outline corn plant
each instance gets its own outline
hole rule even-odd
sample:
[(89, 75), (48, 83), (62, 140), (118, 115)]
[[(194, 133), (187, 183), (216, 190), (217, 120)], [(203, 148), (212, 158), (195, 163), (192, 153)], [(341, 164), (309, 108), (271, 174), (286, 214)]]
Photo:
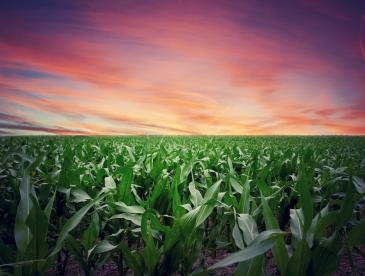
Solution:
[[(107, 263), (114, 263), (120, 274), (133, 273), (137, 275), (205, 275), (227, 266), (234, 267), (234, 275), (266, 275), (268, 262), (271, 255), (280, 275), (328, 275), (336, 270), (343, 255), (348, 256), (348, 261), (354, 274), (360, 272), (350, 252), (356, 252), (364, 257), (361, 246), (365, 244), (365, 220), (364, 216), (365, 192), (365, 141), (363, 137), (177, 137), (2, 137), (0, 146), (0, 273), (14, 275), (43, 275), (51, 268), (63, 276), (70, 260), (76, 261), (85, 275), (95, 275)], [(228, 256), (207, 265), (207, 256), (215, 256), (218, 250), (224, 250)]]

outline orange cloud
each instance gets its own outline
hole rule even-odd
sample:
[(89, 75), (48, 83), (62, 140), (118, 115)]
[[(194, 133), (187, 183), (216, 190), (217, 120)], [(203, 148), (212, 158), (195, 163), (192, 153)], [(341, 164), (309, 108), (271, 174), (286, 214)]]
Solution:
[[(327, 3), (307, 4), (301, 1), (278, 7), (270, 3), (261, 4), (233, 1), (229, 3), (196, 1), (185, 3), (162, 1), (153, 4), (127, 2), (121, 5), (116, 2), (108, 5), (80, 5), (70, 10), (54, 9), (52, 5), (42, 10), (5, 10), (0, 13), (0, 24), (10, 26), (0, 30), (0, 107), (6, 109), (0, 118), (4, 122), (0, 128), (6, 133), (12, 130), (66, 134), (261, 134), (365, 134), (363, 104), (365, 103), (363, 49), (356, 49), (357, 41), (352, 38), (358, 34), (354, 27), (364, 16), (351, 6), (339, 7), (334, 4), (329, 9)], [(27, 126), (19, 114), (30, 116)]]

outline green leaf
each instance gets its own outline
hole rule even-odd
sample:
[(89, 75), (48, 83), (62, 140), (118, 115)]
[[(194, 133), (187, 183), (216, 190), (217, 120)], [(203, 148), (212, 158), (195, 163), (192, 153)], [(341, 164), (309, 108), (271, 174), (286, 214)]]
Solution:
[(87, 229), (83, 232), (82, 237), (82, 243), (86, 250), (90, 250), (93, 245), (99, 234), (100, 229), (99, 224), (99, 216), (97, 212), (92, 213), (92, 217), (89, 225)]
[(87, 201), (91, 199), (91, 198), (84, 190), (80, 189), (76, 189), (71, 191), (71, 195), (73, 196), (72, 202), (79, 203)]
[(324, 216), (328, 214), (329, 210), (329, 206), (327, 204), (326, 206), (322, 208), (318, 214), (313, 218), (312, 223), (310, 227), (307, 232), (306, 237), (307, 242), (309, 247), (312, 248), (313, 246), (315, 236), (315, 232), (318, 226), (318, 223), (320, 219)]
[(239, 183), (238, 182), (235, 178), (231, 177), (230, 178), (230, 183), (233, 188), (235, 191), (236, 192), (240, 194), (242, 194), (243, 190), (243, 186)]
[(29, 170), (24, 170), (22, 180), (19, 187), (20, 197), (20, 201), (17, 210), (15, 221), (15, 228), (14, 226), (15, 234), (15, 240), (17, 247), (20, 252), (24, 252), (26, 249), (31, 239), (31, 233), (29, 228), (26, 223), (26, 220), (28, 217), (33, 205), (30, 194), (35, 195), (34, 189), (30, 181), (30, 175)]
[(247, 245), (251, 244), (253, 240), (257, 237), (258, 233), (257, 226), (255, 221), (250, 214), (239, 214), (238, 219), (237, 217), (238, 223), (238, 224), (243, 233), (244, 238), (245, 242)]
[(181, 207), (188, 211), (192, 211), (192, 208), (190, 204), (183, 204), (179, 206), (181, 206)]
[(100, 195), (98, 196), (87, 204), (74, 214), (71, 218), (67, 220), (65, 224), (61, 230), (60, 234), (57, 240), (56, 245), (52, 252), (51, 252), (50, 256), (52, 256), (58, 253), (61, 249), (64, 241), (69, 233), (76, 227), (77, 227), (83, 218), (92, 207), (100, 202), (106, 195), (105, 193), (104, 195)]
[(266, 197), (271, 195), (272, 194), (272, 190), (271, 189), (267, 184), (264, 179), (258, 178), (257, 180), (256, 178), (256, 182), (255, 180), (257, 186), (263, 195), (266, 196)]
[(124, 146), (127, 150), (128, 153), (131, 160), (135, 163), (136, 161), (133, 148), (129, 146), (125, 145)]
[(311, 257), (311, 252), (306, 240), (304, 239), (300, 241), (295, 249), (293, 254), (289, 260), (287, 268), (287, 271), (286, 275), (291, 276), (308, 275), (307, 270)]
[(130, 167), (126, 167), (122, 169), (122, 177), (120, 182), (118, 185), (118, 191), (117, 193), (118, 197), (118, 201), (120, 201), (124, 202), (129, 205), (133, 203), (133, 198), (131, 190), (131, 187), (133, 179), (133, 169)]
[(235, 175), (235, 171), (233, 167), (232, 161), (231, 161), (230, 157), (228, 157), (227, 162), (229, 166), (229, 172), (231, 175)]
[(153, 188), (153, 190), (150, 197), (148, 198), (149, 206), (149, 207), (153, 208), (155, 206), (156, 202), (165, 189), (165, 186), (163, 182), (161, 181), (157, 183), (156, 184)]
[(304, 223), (304, 219), (302, 209), (290, 209), (290, 229), (293, 236), (298, 240), (302, 240), (304, 237), (304, 228), (303, 230)]
[(340, 258), (340, 253), (342, 248), (342, 243), (341, 238), (337, 230), (331, 237), (327, 239), (323, 239), (319, 245), (315, 249), (312, 256), (312, 264), (313, 268), (312, 273), (314, 275), (325, 275), (335, 271), (338, 265)]
[(263, 254), (272, 247), (275, 243), (276, 239), (268, 239), (260, 243), (254, 243), (251, 245), (227, 257), (208, 268), (209, 269), (215, 269), (228, 266), (235, 263), (246, 261)]
[[(289, 257), (288, 253), (286, 249), (283, 237), (279, 237), (281, 238), (278, 238), (275, 244), (272, 249), (275, 260), (282, 275), (286, 272), (286, 269)], [(279, 227), (278, 223), (271, 210), (264, 196), (261, 196), (261, 200), (263, 208), (263, 213), (266, 226), (266, 229), (279, 229)]]
[(219, 187), (222, 181), (222, 179), (220, 179), (210, 187), (209, 187), (204, 196), (202, 203), (203, 204), (207, 203), (210, 200), (217, 196), (217, 195), (219, 191)]
[(247, 179), (243, 187), (243, 192), (241, 196), (240, 202), (241, 210), (239, 210), (239, 212), (246, 213), (250, 213), (250, 183)]
[(338, 221), (339, 217), (339, 212), (335, 211), (328, 213), (320, 217), (319, 218), (316, 227), (314, 231), (314, 239), (318, 241), (320, 241), (324, 236), (325, 238), (325, 231), (328, 226), (334, 224)]
[(365, 219), (364, 219), (354, 226), (348, 234), (348, 242), (350, 246), (359, 246), (365, 244)]
[(143, 207), (139, 206), (128, 206), (123, 202), (114, 202), (113, 204), (116, 206), (118, 211), (126, 213), (135, 214), (142, 214), (146, 211), (145, 210)]
[(254, 276), (264, 275), (264, 255), (260, 255), (252, 259), (239, 263), (239, 264), (236, 270), (233, 275), (236, 276), (247, 276), (256, 275)]
[(150, 173), (150, 175), (152, 178), (156, 178), (160, 176), (161, 174), (161, 172), (164, 168), (164, 164), (162, 163), (160, 159), (156, 159), (155, 161), (154, 159), (153, 167)]
[(180, 218), (183, 213), (183, 211), (181, 206), (181, 200), (179, 190), (180, 181), (181, 173), (181, 167), (177, 165), (176, 169), (172, 184), (172, 203), (173, 215), (178, 218), (179, 216)]
[(306, 173), (302, 171), (299, 180), (297, 184), (297, 188), (300, 194), (300, 203), (303, 214), (304, 222), (304, 232), (306, 233), (310, 227), (313, 217), (313, 202), (310, 191), (310, 182), (311, 180), (309, 176), (304, 174)]
[(150, 211), (146, 211), (142, 216), (141, 229), (142, 237), (145, 243), (143, 254), (146, 265), (147, 266), (149, 275), (153, 275), (160, 258), (161, 253), (160, 252), (155, 244), (153, 237), (153, 230), (151, 221), (152, 221), (155, 215), (154, 213)]
[(105, 175), (107, 174), (104, 168), (101, 168), (97, 171), (96, 176), (96, 183), (102, 183), (102, 181)]
[(106, 191), (115, 190), (116, 188), (116, 184), (112, 176), (107, 176), (109, 177), (105, 177), (104, 182), (106, 183), (104, 183)]
[(349, 183), (348, 184), (346, 188), (346, 196), (344, 200), (343, 201), (340, 211), (337, 222), (337, 227), (340, 228), (346, 224), (352, 217), (354, 208), (355, 207), (354, 192), (353, 186)]
[(365, 193), (365, 181), (362, 179), (356, 176), (354, 176), (352, 177), (353, 183), (358, 193), (363, 194), (361, 193)]
[(47, 216), (48, 222), (49, 222), (51, 214), (55, 199), (56, 195), (56, 191), (55, 190), (51, 198), (47, 204), (47, 205), (44, 210), (45, 215)]
[(41, 259), (45, 257), (47, 253), (48, 247), (47, 241), (48, 219), (47, 217), (41, 209), (38, 202), (36, 198), (32, 194), (30, 195), (32, 202), (32, 208), (27, 218), (26, 223), (32, 233), (32, 237), (28, 246), (25, 252), (26, 259)]
[(141, 222), (142, 216), (140, 214), (136, 214), (124, 213), (122, 214), (118, 214), (111, 217), (110, 216), (110, 220), (113, 219), (123, 219), (131, 221), (133, 223), (138, 226), (141, 226)]
[(72, 165), (73, 165), (73, 157), (74, 155), (69, 144), (67, 144), (63, 153), (63, 159), (59, 176), (58, 186), (65, 188), (68, 188), (73, 180), (74, 180), (74, 173)]
[(284, 234), (285, 236), (285, 232), (282, 231), (278, 229), (269, 229), (271, 230), (266, 230), (258, 234), (254, 241), (253, 240), (251, 244), (257, 244), (269, 239), (275, 238), (280, 239)]
[(208, 202), (202, 206), (197, 214), (195, 226), (196, 227), (200, 226), (209, 216), (212, 212), (215, 206), (215, 202), (213, 200), (212, 202)]
[(128, 266), (132, 268), (135, 275), (143, 275), (143, 267), (138, 261), (138, 260), (135, 255), (133, 255), (131, 251), (129, 249), (124, 243), (122, 240), (118, 246), (121, 250), (122, 251), (123, 259), (127, 264)]
[(242, 235), (236, 222), (235, 225), (233, 229), (232, 235), (236, 245), (239, 249), (244, 249), (245, 247), (243, 242)]
[(195, 207), (196, 207), (202, 203), (203, 198), (201, 194), (195, 187), (194, 181), (189, 184), (189, 189), (191, 196), (191, 201), (194, 206)]
[(100, 242), (99, 242), (95, 248), (94, 247), (93, 253), (99, 254), (109, 252), (117, 248), (118, 246), (111, 244), (108, 240), (104, 240)]

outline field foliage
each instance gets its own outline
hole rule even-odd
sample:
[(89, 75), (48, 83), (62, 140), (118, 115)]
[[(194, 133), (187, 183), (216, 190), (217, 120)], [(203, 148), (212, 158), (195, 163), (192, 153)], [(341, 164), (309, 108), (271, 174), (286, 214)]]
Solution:
[[(0, 273), (20, 275), (42, 275), (53, 265), (59, 274), (64, 273), (67, 260), (71, 258), (77, 261), (86, 275), (94, 275), (105, 263), (115, 262), (121, 275), (132, 272), (136, 275), (169, 275), (176, 273), (183, 275), (207, 275), (227, 266), (235, 265), (235, 275), (263, 275), (268, 273), (266, 264), (271, 253), (280, 275), (326, 275), (336, 270), (341, 254), (358, 249), (365, 241), (364, 197), (365, 193), (365, 138), (359, 137), (157, 137), (0, 137)], [(228, 256), (207, 266), (205, 257), (219, 249), (227, 251)], [(354, 273), (357, 267), (348, 255)]]

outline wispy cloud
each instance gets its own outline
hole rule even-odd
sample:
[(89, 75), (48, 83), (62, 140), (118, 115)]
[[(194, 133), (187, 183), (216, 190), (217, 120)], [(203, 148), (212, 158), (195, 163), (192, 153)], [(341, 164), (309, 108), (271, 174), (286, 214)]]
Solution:
[(31, 4), (24, 6), (16, 4), (0, 7), (0, 116), (0, 129), (2, 134), (14, 133), (93, 134), (322, 134), (364, 134), (365, 74), (364, 51), (360, 46), (364, 41), (365, 30), (359, 30), (361, 22), (365, 22), (364, 15), (365, 5), (354, 1), (330, 4), (326, 1), (307, 2), (299, 0), (284, 4), (232, 1), (194, 1), (181, 3), (174, 1), (111, 2), (107, 4), (65, 2), (63, 9), (52, 3), (39, 8)]

